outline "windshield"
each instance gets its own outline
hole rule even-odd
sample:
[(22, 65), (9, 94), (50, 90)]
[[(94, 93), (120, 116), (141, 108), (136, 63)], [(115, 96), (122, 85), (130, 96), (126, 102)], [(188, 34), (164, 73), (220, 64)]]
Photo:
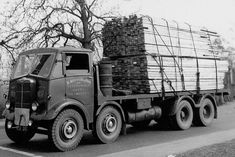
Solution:
[(50, 70), (52, 66), (54, 55), (52, 54), (40, 54), (36, 55), (34, 54), (31, 54), (27, 55), (20, 55), (16, 65), (15, 71), (13, 73), (13, 78), (15, 78), (29, 74), (37, 75), (42, 77), (46, 77), (49, 75), (50, 71)]

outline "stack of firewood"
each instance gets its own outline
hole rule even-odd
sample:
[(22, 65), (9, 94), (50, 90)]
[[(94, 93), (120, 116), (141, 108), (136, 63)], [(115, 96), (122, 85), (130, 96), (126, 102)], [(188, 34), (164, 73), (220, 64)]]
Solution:
[[(161, 92), (163, 85), (166, 92), (175, 91), (192, 90), (196, 90), (198, 84), (201, 90), (221, 89), (224, 87), (223, 82), (224, 75), (228, 68), (228, 64), (226, 60), (221, 60), (218, 55), (219, 50), (214, 48), (212, 44), (212, 38), (214, 34), (208, 31), (203, 31), (196, 28), (189, 27), (168, 23), (164, 20), (159, 22), (146, 17), (138, 17), (134, 15), (127, 18), (118, 18), (106, 23), (103, 29), (103, 43), (104, 49), (103, 53), (104, 57), (109, 57), (113, 66), (113, 88), (121, 90), (127, 90), (133, 93), (152, 93)], [(197, 78), (199, 75), (199, 84), (197, 82)]]

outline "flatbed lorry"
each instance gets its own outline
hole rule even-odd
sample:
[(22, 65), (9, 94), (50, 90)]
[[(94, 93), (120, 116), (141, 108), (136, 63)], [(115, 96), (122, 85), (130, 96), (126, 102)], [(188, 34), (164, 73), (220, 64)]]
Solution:
[(19, 55), (16, 65), (13, 70), (10, 81), (8, 99), (6, 104), (6, 108), (3, 114), (6, 118), (5, 129), (7, 136), (16, 143), (28, 142), (36, 133), (46, 134), (55, 147), (61, 151), (69, 151), (77, 147), (83, 135), (84, 130), (91, 130), (101, 143), (107, 143), (114, 142), (122, 132), (125, 134), (126, 124), (130, 124), (136, 127), (146, 127), (153, 119), (160, 125), (169, 124), (172, 128), (183, 130), (190, 128), (192, 124), (199, 126), (207, 126), (211, 124), (214, 118), (217, 118), (217, 107), (216, 96), (228, 94), (228, 91), (223, 89), (207, 90), (200, 90), (200, 89), (188, 91), (163, 92), (144, 94), (127, 94), (122, 91), (116, 91), (115, 96), (113, 90), (108, 89), (102, 83), (103, 76), (108, 72), (106, 76), (110, 76), (110, 69), (113, 66), (106, 62), (101, 62), (97, 64), (93, 62), (93, 55), (92, 51), (81, 48), (64, 47), (60, 48), (43, 48), (35, 49), (24, 52)]

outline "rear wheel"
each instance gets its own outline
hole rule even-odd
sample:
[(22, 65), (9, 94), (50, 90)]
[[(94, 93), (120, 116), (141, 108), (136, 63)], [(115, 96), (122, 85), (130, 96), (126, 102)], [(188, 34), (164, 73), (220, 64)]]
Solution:
[(199, 109), (196, 109), (195, 114), (194, 120), (194, 124), (198, 126), (209, 126), (213, 121), (215, 115), (215, 111), (212, 101), (209, 99), (207, 98), (203, 100), (201, 105)]
[(193, 118), (193, 111), (190, 103), (186, 100), (182, 100), (178, 105), (179, 105), (178, 109), (175, 115), (171, 117), (171, 119), (172, 125), (173, 125), (175, 129), (185, 130), (191, 127)]
[(55, 147), (56, 148), (61, 151), (67, 151), (75, 149), (78, 145), (83, 135), (84, 124), (82, 116), (76, 111), (72, 109), (68, 109), (66, 110), (65, 110), (58, 115), (54, 121), (50, 130), (49, 137)]
[(35, 134), (36, 132), (36, 127), (28, 127), (27, 130), (21, 131), (20, 131), (15, 128), (8, 128), (8, 124), (9, 120), (6, 119), (5, 124), (5, 131), (7, 135), (10, 139), (16, 143), (20, 143), (20, 144), (28, 142)]
[(110, 143), (115, 141), (118, 137), (121, 131), (122, 125), (122, 119), (120, 114), (119, 111), (114, 108), (110, 106), (107, 106), (100, 112), (96, 120), (95, 129), (95, 136), (103, 143)]

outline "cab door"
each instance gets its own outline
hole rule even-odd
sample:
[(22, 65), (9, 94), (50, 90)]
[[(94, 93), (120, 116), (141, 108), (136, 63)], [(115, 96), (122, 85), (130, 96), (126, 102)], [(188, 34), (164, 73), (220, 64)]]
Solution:
[(65, 94), (67, 99), (74, 99), (83, 104), (87, 110), (90, 116), (92, 117), (94, 108), (94, 83), (92, 67), (91, 55), (89, 53), (83, 52), (85, 53), (77, 52), (67, 52), (63, 54), (64, 62), (64, 69), (66, 76), (66, 80), (65, 84), (66, 92)]

